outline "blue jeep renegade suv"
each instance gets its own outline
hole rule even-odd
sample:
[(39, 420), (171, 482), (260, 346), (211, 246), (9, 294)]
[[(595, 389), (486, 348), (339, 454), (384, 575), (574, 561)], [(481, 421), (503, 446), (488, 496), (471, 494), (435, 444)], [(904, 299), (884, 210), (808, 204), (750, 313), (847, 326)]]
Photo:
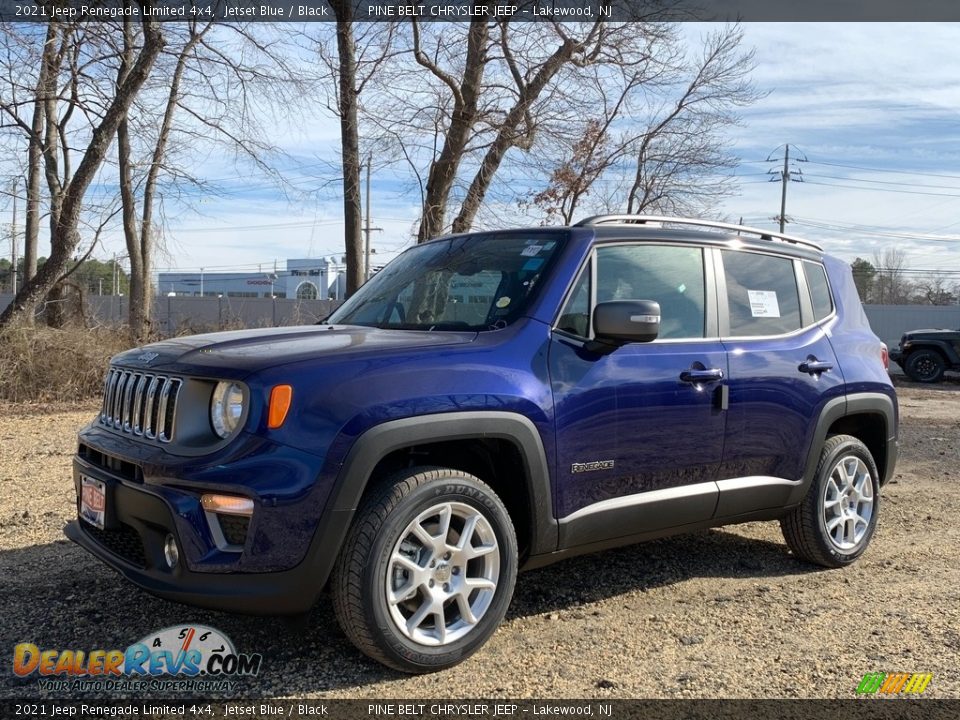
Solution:
[(898, 408), (885, 367), (885, 348), (868, 326), (848, 266), (809, 242), (760, 230), (695, 220), (634, 216), (601, 216), (570, 226), (448, 236), (405, 251), (320, 325), (211, 334), (167, 340), (113, 357), (100, 414), (81, 434), (74, 464), (78, 519), (65, 528), (68, 536), (145, 590), (169, 600), (247, 613), (297, 613), (310, 609), (327, 583), (343, 630), (361, 651), (394, 668), (418, 673), (451, 666), (477, 650), (497, 628), (510, 602), (518, 568), (536, 567), (576, 554), (713, 526), (756, 520), (779, 520), (790, 551), (802, 560), (830, 567), (847, 566), (864, 552), (877, 526), (881, 487), (896, 463)]

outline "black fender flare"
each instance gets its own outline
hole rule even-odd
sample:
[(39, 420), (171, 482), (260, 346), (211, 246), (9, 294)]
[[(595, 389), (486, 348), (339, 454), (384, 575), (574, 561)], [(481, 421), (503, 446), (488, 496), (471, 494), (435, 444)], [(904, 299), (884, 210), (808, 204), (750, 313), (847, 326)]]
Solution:
[(802, 483), (795, 488), (788, 501), (789, 505), (797, 504), (803, 500), (813, 480), (820, 457), (821, 448), (826, 440), (829, 429), (837, 420), (847, 416), (861, 414), (880, 414), (884, 420), (884, 435), (886, 450), (884, 461), (885, 472), (879, 483), (884, 485), (892, 476), (898, 455), (897, 426), (897, 412), (893, 401), (887, 394), (864, 392), (834, 398), (826, 402), (818, 418), (812, 441), (808, 451)]
[[(526, 488), (530, 499), (529, 518), (531, 530), (530, 555), (557, 551), (559, 535), (558, 523), (554, 517), (549, 467), (540, 434), (530, 419), (518, 413), (499, 411), (467, 411), (426, 415), (389, 421), (368, 429), (354, 443), (340, 467), (327, 507), (335, 513), (355, 513), (377, 463), (391, 452), (419, 444), (479, 438), (503, 439), (513, 443), (519, 451), (524, 464)], [(334, 546), (339, 549), (342, 539)]]
[(906, 355), (902, 355), (902, 362), (905, 364), (908, 357), (919, 350), (929, 350), (934, 351), (941, 355), (944, 359), (947, 371), (960, 364), (960, 358), (952, 343), (941, 340), (931, 339), (922, 339), (910, 341), (910, 353)]

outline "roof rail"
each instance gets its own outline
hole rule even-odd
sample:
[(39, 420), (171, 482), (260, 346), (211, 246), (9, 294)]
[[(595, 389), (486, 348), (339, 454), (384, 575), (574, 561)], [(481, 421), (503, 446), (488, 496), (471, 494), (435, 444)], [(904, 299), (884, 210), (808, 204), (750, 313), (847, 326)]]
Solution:
[(738, 234), (756, 235), (765, 240), (776, 240), (809, 247), (819, 251), (824, 250), (821, 246), (814, 242), (793, 236), (751, 227), (708, 220), (683, 218), (666, 216), (613, 214), (615, 215), (599, 215), (588, 217), (578, 222), (573, 226), (582, 227), (591, 227), (610, 224), (637, 224), (642, 225), (650, 223), (663, 224), (689, 225), (734, 231)]

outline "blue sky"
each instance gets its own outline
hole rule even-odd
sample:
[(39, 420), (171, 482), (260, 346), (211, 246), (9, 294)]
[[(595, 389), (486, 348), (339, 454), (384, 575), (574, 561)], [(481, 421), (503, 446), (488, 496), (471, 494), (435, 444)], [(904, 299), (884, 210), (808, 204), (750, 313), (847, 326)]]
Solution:
[[(910, 268), (960, 270), (960, 24), (799, 24), (750, 23), (744, 26), (746, 46), (755, 48), (757, 66), (752, 79), (768, 96), (743, 112), (743, 125), (732, 130), (733, 152), (741, 159), (739, 192), (722, 204), (726, 220), (772, 229), (780, 201), (780, 183), (768, 182), (767, 170), (780, 168), (784, 143), (788, 143), (809, 160), (797, 165), (806, 181), (788, 186), (787, 216), (792, 219), (787, 232), (820, 241), (828, 251), (850, 260), (894, 246), (905, 251)], [(170, 255), (158, 259), (158, 269), (254, 270), (291, 257), (316, 257), (342, 254), (341, 207), (333, 170), (321, 161), (335, 160), (339, 144), (336, 120), (318, 110), (312, 122), (277, 130), (283, 146), (303, 164), (292, 183), (305, 194), (290, 200), (210, 158), (201, 174), (223, 179), (224, 196), (199, 203), (199, 213), (179, 215), (171, 225)], [(394, 171), (376, 171), (373, 182), (373, 224), (383, 230), (373, 235), (379, 263), (410, 243), (418, 212), (417, 197), (406, 193)], [(106, 239), (101, 257), (123, 252), (119, 233)], [(710, 27), (688, 23), (683, 30), (694, 39)]]

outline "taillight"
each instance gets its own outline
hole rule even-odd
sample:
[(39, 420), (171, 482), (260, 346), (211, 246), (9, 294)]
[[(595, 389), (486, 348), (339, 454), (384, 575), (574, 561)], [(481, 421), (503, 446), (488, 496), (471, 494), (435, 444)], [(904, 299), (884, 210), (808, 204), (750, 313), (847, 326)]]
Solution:
[(880, 350), (881, 359), (884, 369), (889, 370), (889, 354), (888, 347), (882, 342)]

